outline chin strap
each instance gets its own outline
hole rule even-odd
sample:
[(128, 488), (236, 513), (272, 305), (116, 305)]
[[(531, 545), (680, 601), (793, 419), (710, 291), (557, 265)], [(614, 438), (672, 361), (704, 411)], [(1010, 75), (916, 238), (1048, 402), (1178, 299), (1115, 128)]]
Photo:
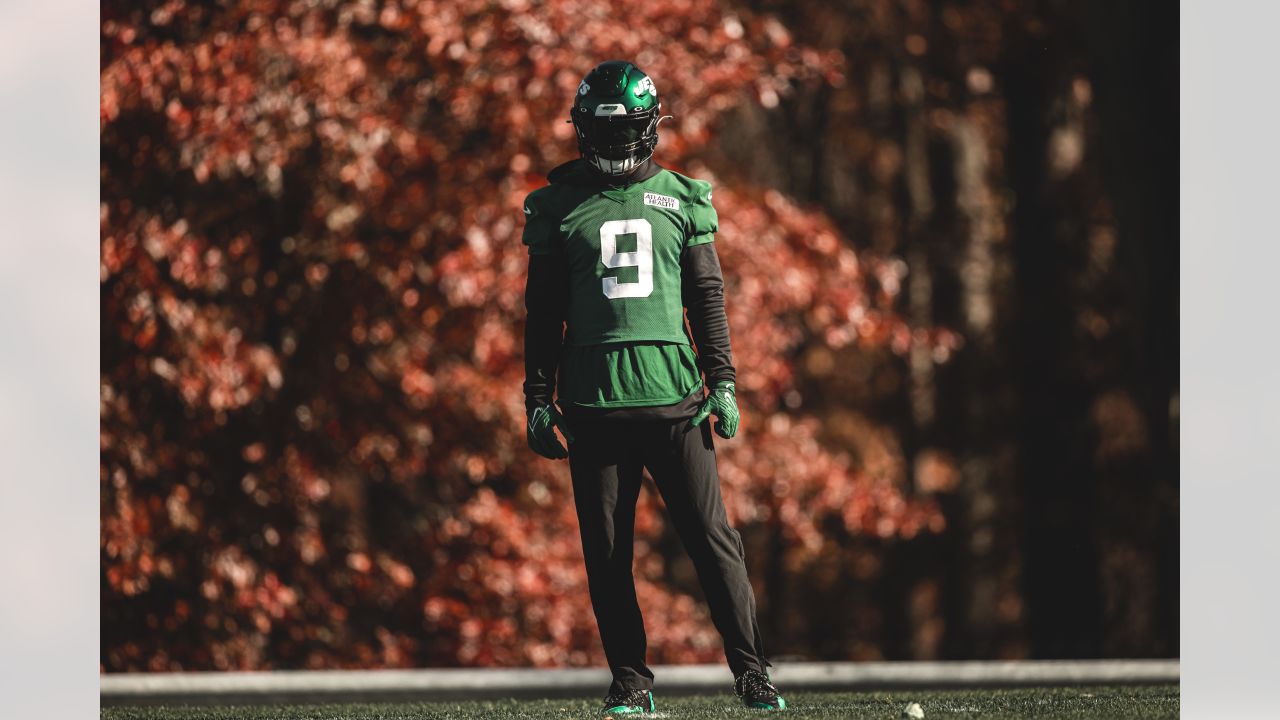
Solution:
[(600, 175), (607, 181), (613, 184), (624, 182), (641, 171), (652, 158), (652, 150), (645, 158), (631, 157), (621, 160), (613, 160), (594, 155), (581, 157), (587, 166)]
[(588, 164), (602, 174), (611, 179), (624, 179), (633, 173), (644, 163), (633, 156), (622, 160), (612, 160), (595, 155), (591, 159), (587, 160)]

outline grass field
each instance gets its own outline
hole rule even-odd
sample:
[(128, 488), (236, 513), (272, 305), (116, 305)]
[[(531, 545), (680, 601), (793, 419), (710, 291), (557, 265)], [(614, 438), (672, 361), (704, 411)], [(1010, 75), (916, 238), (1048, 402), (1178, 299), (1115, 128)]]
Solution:
[[(1028, 688), (992, 690), (814, 693), (788, 694), (787, 718), (832, 718), (898, 720), (902, 709), (910, 702), (920, 703), (927, 719), (938, 718), (1148, 719), (1180, 717), (1180, 693), (1177, 685), (1129, 687)], [(485, 701), (424, 703), (201, 707), (118, 707), (102, 709), (101, 720), (378, 720), (477, 719), (563, 720), (569, 718), (598, 718), (598, 699), (582, 700)], [(760, 717), (762, 712), (741, 708), (731, 695), (657, 698), (657, 713), (633, 717), (703, 719)]]

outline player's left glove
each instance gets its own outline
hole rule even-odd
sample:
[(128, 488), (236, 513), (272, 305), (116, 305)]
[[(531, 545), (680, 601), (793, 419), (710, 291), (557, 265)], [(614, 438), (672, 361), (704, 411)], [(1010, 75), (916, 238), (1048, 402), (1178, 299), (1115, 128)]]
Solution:
[(563, 417), (554, 406), (548, 404), (536, 407), (528, 412), (527, 439), (530, 448), (540, 455), (550, 459), (562, 459), (568, 456), (567, 450), (560, 442), (553, 428), (558, 428), (568, 443), (572, 444), (574, 440)]
[(713, 386), (692, 420), (692, 425), (697, 426), (707, 419), (709, 415), (714, 414), (719, 419), (714, 428), (717, 434), (726, 439), (732, 439), (737, 431), (740, 417), (735, 396), (735, 386), (733, 382), (720, 382)]

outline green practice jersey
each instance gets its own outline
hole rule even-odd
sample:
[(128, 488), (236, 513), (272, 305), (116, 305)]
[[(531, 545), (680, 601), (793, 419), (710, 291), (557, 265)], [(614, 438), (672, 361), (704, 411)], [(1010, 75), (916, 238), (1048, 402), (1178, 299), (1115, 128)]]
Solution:
[(658, 342), (688, 345), (681, 293), (681, 256), (686, 247), (713, 241), (718, 219), (711, 203), (711, 184), (664, 169), (645, 180), (620, 188), (602, 188), (586, 176), (586, 169), (578, 169), (529, 195), (525, 203), (526, 223), (523, 239), (531, 254), (561, 254), (568, 265), (570, 289), (566, 344), (574, 347), (619, 343)]
[(659, 406), (678, 403), (702, 387), (697, 361), (684, 327), (680, 263), (684, 248), (713, 241), (717, 226), (710, 185), (664, 169), (647, 179), (623, 188), (603, 189), (582, 165), (571, 165), (553, 175), (553, 183), (530, 194), (525, 204), (526, 220), (524, 239), (530, 253), (560, 256), (568, 266), (570, 290), (567, 342), (561, 360), (558, 386), (560, 403), (595, 408)]
[(596, 408), (624, 408), (669, 405), (679, 402), (703, 386), (694, 349), (689, 344), (641, 342), (591, 346), (565, 346), (561, 361), (557, 387), (560, 404)]

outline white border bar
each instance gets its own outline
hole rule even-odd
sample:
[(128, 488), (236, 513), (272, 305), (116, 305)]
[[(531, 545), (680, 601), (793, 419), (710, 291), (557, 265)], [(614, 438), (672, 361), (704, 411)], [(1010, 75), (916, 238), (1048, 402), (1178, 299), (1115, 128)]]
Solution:
[[(101, 675), (101, 700), (104, 705), (153, 704), (234, 704), (238, 703), (439, 700), (479, 698), (594, 696), (606, 690), (611, 677), (606, 669), (425, 669), (417, 670), (371, 670), (126, 674)], [(813, 662), (781, 663), (771, 671), (779, 686), (792, 690), (976, 687), (1005, 687), (1041, 685), (1148, 684), (1179, 683), (1180, 660), (1006, 661), (817, 663)], [(675, 694), (728, 690), (733, 680), (726, 666), (715, 665), (654, 666), (658, 690)]]

